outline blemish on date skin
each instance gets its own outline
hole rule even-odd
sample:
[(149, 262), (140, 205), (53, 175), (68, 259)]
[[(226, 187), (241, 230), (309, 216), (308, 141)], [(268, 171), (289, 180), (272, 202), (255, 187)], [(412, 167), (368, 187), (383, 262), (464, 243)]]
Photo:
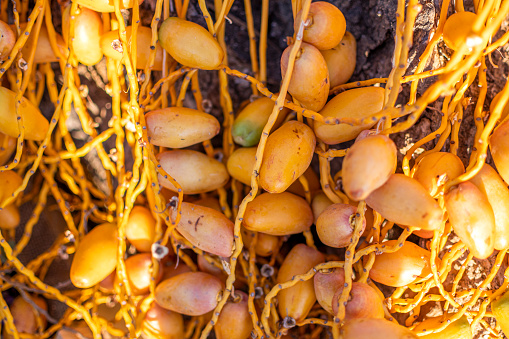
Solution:
[(195, 228), (194, 226), (196, 232), (197, 230), (197, 229), (199, 222), (202, 217), (205, 217), (203, 215), (199, 217), (198, 218), (195, 223)]

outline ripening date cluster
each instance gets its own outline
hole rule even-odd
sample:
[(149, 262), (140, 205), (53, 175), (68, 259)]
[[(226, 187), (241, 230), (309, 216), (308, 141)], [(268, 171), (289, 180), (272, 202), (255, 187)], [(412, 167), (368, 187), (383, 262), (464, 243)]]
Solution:
[[(142, 118), (149, 146), (158, 151), (154, 161), (162, 195), (170, 214), (164, 221), (150, 199), (137, 200), (123, 226), (113, 221), (97, 225), (79, 239), (72, 260), (69, 279), (77, 289), (91, 289), (114, 298), (126, 289), (144, 315), (136, 320), (137, 329), (144, 338), (184, 338), (189, 319), (210, 322), (231, 277), (228, 265), (240, 238), (259, 272), (264, 262), (272, 271), (265, 278), (269, 290), (258, 287), (256, 299), (265, 298), (268, 292), (314, 270), (316, 266), (333, 261), (329, 255), (349, 248), (354, 240), (373, 241), (373, 235), (384, 219), (427, 240), (445, 229), (454, 231), (473, 258), (484, 259), (509, 247), (509, 126), (507, 107), (488, 142), (496, 169), (485, 163), (475, 175), (445, 190), (444, 185), (467, 172), (459, 156), (440, 150), (421, 154), (407, 176), (398, 170), (397, 147), (374, 116), (385, 108), (387, 89), (376, 85), (349, 89), (331, 97), (332, 89), (348, 82), (356, 67), (356, 39), (347, 29), (345, 17), (336, 6), (318, 0), (296, 14), (294, 32), (281, 56), (281, 74), (284, 80), (291, 73), (284, 102), (317, 113), (328, 120), (357, 119), (361, 124), (327, 123), (306, 118), (285, 106), (274, 110), (276, 97), (259, 96), (241, 106), (228, 130), (223, 128), (217, 117), (195, 108), (176, 106), (148, 110)], [(278, 323), (284, 332), (305, 321), (318, 307), (330, 321), (342, 313), (341, 338), (417, 338), (415, 332), (442, 325), (439, 318), (428, 318), (411, 330), (390, 320), (391, 316), (379, 285), (397, 288), (418, 285), (433, 276), (432, 266), (442, 262), (428, 249), (407, 241), (377, 239), (381, 246), (398, 249), (359, 259), (366, 272), (347, 273), (341, 266), (313, 271), (313, 277), (280, 289), (274, 307), (279, 316)], [(105, 57), (123, 62), (129, 55), (120, 42), (120, 33), (132, 44), (133, 27), (105, 31), (101, 14), (115, 11), (110, 1), (79, 0), (79, 11), (72, 21), (73, 37), (69, 39), (71, 7), (62, 7), (62, 36), (41, 27), (37, 41), (30, 35), (23, 51), (36, 64), (66, 60), (71, 44), (78, 63), (92, 67)], [(136, 26), (136, 55), (131, 55), (136, 69), (162, 70), (164, 62), (204, 71), (221, 70), (225, 65), (225, 53), (218, 41), (205, 27), (179, 17), (170, 17), (160, 23), (155, 46), (151, 27)], [(15, 90), (0, 86), (0, 99), (4, 108), (0, 116), (0, 165), (8, 165), (17, 149), (17, 139), (44, 142), (51, 124), (34, 104), (22, 96), (17, 103)], [(255, 302), (247, 274), (237, 267), (233, 291), (213, 325), (217, 339), (257, 337), (253, 312), (261, 319), (263, 304)], [(327, 184), (329, 172), (316, 173), (311, 165), (319, 146), (353, 142), (342, 159), (340, 196)], [(465, 32), (477, 19), (476, 13), (461, 11), (450, 16), (443, 27), (443, 40), (451, 50), (459, 50), (469, 37)], [(47, 325), (43, 316), (37, 321), (32, 307), (19, 296), (9, 307), (19, 332), (34, 335), (38, 327)], [(226, 132), (235, 144), (235, 149), (226, 159), (217, 159), (196, 146)], [(253, 197), (234, 219), (227, 217), (219, 190), (234, 191)], [(23, 179), (14, 169), (0, 172), (0, 202), (5, 201), (23, 185)], [(0, 60), (7, 60), (17, 40), (13, 28), (0, 20)], [(432, 338), (473, 338), (465, 315)], [(14, 202), (0, 210), (0, 229), (13, 230), (20, 224), (20, 211)], [(492, 312), (504, 332), (509, 330), (507, 315), (508, 293), (491, 304)], [(309, 243), (292, 245), (283, 256), (279, 251), (292, 234), (318, 235), (318, 248)], [(174, 227), (177, 249), (155, 243), (157, 227)], [(124, 258), (124, 266), (119, 272), (119, 231), (132, 249)], [(92, 338), (89, 329), (74, 323), (70, 325), (85, 338)], [(34, 295), (34, 303), (47, 310), (46, 301)], [(346, 305), (339, 304), (345, 287), (349, 291)], [(132, 8), (133, 0), (120, 3), (122, 9)], [(76, 333), (62, 331), (69, 338), (77, 338)], [(22, 132), (16, 111), (22, 116)], [(186, 254), (189, 261), (182, 260), (180, 251)]]

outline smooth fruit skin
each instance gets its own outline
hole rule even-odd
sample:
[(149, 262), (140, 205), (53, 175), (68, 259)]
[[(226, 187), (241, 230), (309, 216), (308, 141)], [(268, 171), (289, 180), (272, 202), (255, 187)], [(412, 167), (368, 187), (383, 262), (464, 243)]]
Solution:
[[(126, 273), (131, 289), (132, 295), (143, 295), (149, 292), (150, 283), (152, 278), (152, 274), (149, 269), (152, 263), (152, 257), (151, 253), (140, 253), (129, 257), (125, 261)], [(159, 270), (158, 278), (156, 280), (156, 284), (162, 275), (162, 270)]]
[(75, 321), (67, 328), (63, 328), (59, 330), (56, 334), (55, 339), (93, 339), (93, 334), (87, 324), (83, 321)]
[[(303, 37), (303, 41), (313, 45), (320, 50), (330, 49), (338, 45), (345, 33), (346, 29), (346, 21), (344, 15), (337, 7), (330, 3), (322, 1), (319, 1), (311, 3), (307, 20), (310, 20), (310, 24), (304, 28)], [(302, 17), (302, 10), (296, 15), (294, 28), (297, 33)]]
[[(233, 243), (233, 234), (234, 224), (223, 214), (211, 208), (201, 206), (189, 203), (183, 201), (181, 211), (181, 218), (179, 223), (176, 228), (189, 242), (200, 249), (207, 252), (223, 257), (228, 257), (231, 255)], [(173, 211), (174, 217), (176, 217), (175, 211)]]
[[(381, 111), (383, 107), (384, 97), (384, 89), (379, 87), (366, 87), (348, 90), (337, 95), (327, 103), (320, 113), (324, 118), (335, 118), (339, 119), (346, 118), (366, 118)], [(315, 121), (314, 129), (317, 137), (327, 144), (337, 144), (355, 139), (362, 131), (370, 128), (375, 125), (376, 121), (371, 121), (365, 124), (353, 126), (347, 124), (329, 125)]]
[[(103, 53), (100, 44), (100, 38), (103, 33), (103, 22), (100, 14), (93, 10), (86, 8), (80, 8), (79, 13), (75, 18), (74, 31), (74, 37), (71, 43), (77, 60), (84, 65), (92, 66), (98, 63), (103, 58)], [(70, 10), (71, 6), (68, 6), (63, 14), (62, 21), (62, 29), (64, 40), (69, 44), (68, 31), (69, 33)]]
[[(151, 44), (152, 30), (148, 27), (142, 26), (138, 26), (137, 30), (136, 51), (137, 58), (136, 63), (137, 69), (145, 69), (147, 66), (149, 61), (151, 50)], [(124, 54), (113, 48), (113, 41), (119, 39), (119, 30), (114, 30), (103, 34), (100, 41), (101, 49), (105, 56), (117, 60), (121, 60)], [(162, 70), (163, 50), (159, 43), (156, 41), (155, 48), (155, 55), (154, 64), (151, 69), (158, 71)], [(128, 26), (126, 29), (126, 38), (129, 44), (132, 40), (131, 36), (132, 34), (132, 26)]]
[(312, 198), (316, 194), (321, 190), (320, 180), (315, 172), (311, 166), (304, 172), (304, 174), (295, 181), (288, 187), (286, 191), (300, 196), (306, 199), (306, 193), (304, 188), (299, 179), (302, 177), (307, 180), (309, 192)]
[[(23, 180), (19, 174), (13, 170), (7, 170), (0, 173), (0, 204), (10, 197), (12, 197), (14, 193), (22, 184)], [(20, 221), (20, 215), (19, 210), (15, 202), (13, 202), (0, 210), (0, 228), (5, 229), (14, 229), (19, 225)]]
[(328, 207), (334, 203), (327, 197), (325, 193), (321, 192), (314, 197), (311, 204), (312, 210), (314, 217), (314, 223), (316, 224), (319, 217), (324, 210)]
[(12, 155), (15, 151), (17, 146), (17, 140), (16, 138), (10, 137), (2, 133), (0, 133), (0, 166), (2, 166), (6, 164), (10, 159)]
[(503, 250), (509, 247), (509, 211), (507, 207), (509, 206), (509, 190), (506, 185), (496, 171), (489, 164), (484, 164), (481, 170), (469, 181), (472, 183), (486, 196), (493, 210), (495, 219), (495, 229), (494, 248), (497, 250)]
[(361, 319), (354, 319), (346, 321), (341, 330), (342, 335), (342, 339), (379, 339), (383, 338), (400, 339), (418, 339), (419, 337), (406, 328), (384, 319), (372, 318), (365, 318)]
[[(331, 247), (340, 248), (346, 247), (350, 245), (355, 224), (355, 215), (357, 211), (356, 207), (346, 204), (339, 203), (328, 206), (318, 218), (316, 225), (316, 231), (321, 241), (326, 245)], [(365, 218), (359, 234), (363, 234), (366, 224)]]
[(506, 121), (497, 127), (493, 133), (490, 138), (490, 148), (492, 157), (497, 169), (499, 174), (503, 178), (506, 183), (509, 183), (509, 121)]
[[(42, 25), (37, 41), (34, 41), (33, 35), (29, 36), (25, 45), (22, 49), (22, 54), (26, 56), (30, 55), (30, 51), (33, 47), (34, 43), (36, 43), (36, 49), (33, 62), (36, 64), (50, 62), (56, 62), (60, 60), (53, 50), (50, 43), (49, 39), (49, 35), (46, 26)], [(61, 55), (65, 58), (67, 58), (68, 50), (65, 42), (61, 35), (55, 32), (55, 36), (57, 47)], [(20, 24), (21, 29), (25, 29), (25, 24)]]
[[(37, 330), (36, 310), (22, 297), (18, 295), (10, 306), (11, 313), (14, 320), (14, 324), (18, 332), (28, 334), (35, 334)], [(34, 295), (30, 295), (31, 300), (38, 306), (43, 310), (47, 311), (48, 309), (46, 301), (42, 298), (38, 296)], [(43, 328), (46, 324), (46, 319), (43, 315), (39, 314), (40, 319), (41, 317)]]
[[(23, 123), (25, 131), (24, 136), (26, 140), (42, 141), (46, 135), (49, 128), (49, 123), (36, 106), (22, 96), (19, 106), (19, 112), (23, 119)], [(2, 113), (0, 117), (0, 132), (16, 139), (20, 133), (18, 129), (18, 123), (16, 115), (16, 93), (4, 87), (0, 87), (0, 101), (2, 109)]]
[[(498, 92), (493, 99), (490, 104), (490, 112), (493, 112), (497, 103), (502, 99), (502, 92)], [(501, 122), (505, 122), (507, 118), (509, 115), (509, 106), (506, 102), (506, 104), (503, 108), (502, 113), (498, 121)]]
[(184, 337), (184, 323), (183, 316), (180, 314), (163, 308), (156, 304), (158, 303), (154, 303), (147, 312), (141, 325), (142, 333), (150, 339), (179, 339)]
[(493, 253), (495, 236), (495, 217), (491, 206), (487, 198), (475, 185), (470, 182), (463, 182), (445, 194), (445, 204), (453, 230), (476, 258), (481, 259), (485, 259)]
[(434, 231), (423, 230), (421, 229), (417, 229), (413, 231), (412, 234), (414, 234), (420, 237), (425, 239), (429, 239), (433, 238), (434, 234)]
[(251, 186), (251, 178), (256, 160), (256, 155), (257, 147), (243, 147), (237, 149), (232, 153), (228, 159), (227, 164), (227, 170), (231, 177), (237, 180), (246, 185)]
[(169, 279), (177, 275), (188, 272), (192, 272), (191, 268), (185, 264), (181, 262), (176, 267), (176, 262), (172, 261), (167, 261), (164, 266), (163, 268), (162, 266), (163, 274), (161, 280), (162, 281)]
[(257, 242), (255, 248), (255, 253), (260, 256), (265, 257), (272, 255), (274, 252), (278, 250), (279, 246), (279, 237), (272, 235), (261, 233), (258, 234)]
[[(323, 108), (328, 98), (330, 86), (329, 76), (326, 62), (319, 50), (315, 47), (306, 43), (302, 43), (300, 50), (296, 57), (288, 91), (294, 98), (298, 100), (303, 107), (318, 112)], [(293, 43), (285, 49), (281, 57), (281, 72), (283, 79), (287, 71), (290, 53), (293, 47)]]
[(93, 286), (100, 282), (110, 274), (115, 269), (117, 262), (118, 234), (116, 225), (107, 223), (95, 227), (95, 228), (83, 237), (77, 248), (71, 265), (70, 276), (72, 283), (79, 288), (88, 288)]
[(255, 248), (255, 253), (260, 256), (266, 257), (271, 255), (279, 249), (280, 245), (280, 237), (263, 233), (257, 232), (250, 232), (245, 229), (245, 227), (242, 227), (242, 236), (244, 244), (246, 249), (250, 249), (252, 245), (252, 237), (257, 234), (257, 240)]
[[(376, 256), (372, 269), (370, 270), (369, 277), (376, 282), (393, 287), (400, 287), (408, 285), (417, 279), (427, 277), (431, 272), (430, 260), (431, 252), (422, 248), (415, 244), (408, 241), (405, 241), (402, 247), (395, 252), (389, 253), (383, 253)], [(397, 244), (397, 240), (391, 240), (382, 243), (380, 246), (392, 247)]]
[(218, 296), (223, 288), (222, 282), (217, 278), (209, 274), (201, 272), (187, 272), (175, 276), (169, 279), (163, 281), (156, 287), (155, 294), (155, 300), (161, 307), (186, 315), (193, 316), (197, 316), (205, 314), (213, 310), (216, 306), (218, 302)]
[[(114, 2), (110, 0), (76, 0), (75, 2), (82, 6), (86, 7), (98, 12), (115, 12)], [(132, 8), (134, 4), (134, 0), (119, 0), (119, 9), (128, 9)], [(144, 0), (138, 0), (138, 4), (141, 5)]]
[(0, 211), (0, 228), (5, 229), (14, 229), (19, 225), (20, 221), (20, 215), (19, 210), (15, 203), (8, 205), (2, 209)]
[(18, 188), (22, 185), (23, 179), (16, 171), (12, 170), (6, 170), (0, 172), (0, 204), (4, 202), (7, 198), (11, 197)]
[[(166, 151), (158, 154), (157, 158), (163, 169), (177, 181), (182, 187), (184, 194), (197, 194), (204, 193), (215, 190), (224, 186), (229, 181), (229, 176), (224, 164), (200, 152), (189, 150), (174, 150), (172, 151)], [(161, 185), (175, 192), (179, 191), (168, 179), (164, 178), (159, 174), (158, 178)]]
[(223, 270), (208, 261), (207, 260), (204, 255), (198, 255), (197, 258), (197, 263), (199, 270), (199, 271), (210, 274), (219, 278), (223, 281), (225, 281), (227, 276)]
[(228, 301), (223, 308), (214, 327), (215, 334), (217, 339), (234, 339), (232, 338), (246, 339), (250, 337), (250, 334), (253, 328), (253, 324), (248, 309), (248, 297), (246, 293), (235, 290), (235, 297), (241, 299), (236, 301)]
[[(435, 333), (431, 333), (420, 337), (420, 338), (431, 339), (472, 339), (472, 331), (467, 317), (464, 315), (454, 322), (450, 323), (443, 331)], [(427, 329), (427, 330), (437, 328), (442, 325), (445, 320), (440, 316), (426, 319), (422, 322), (417, 325), (412, 331), (416, 333), (422, 332)]]
[[(232, 128), (232, 136), (235, 143), (245, 147), (251, 147), (257, 145), (260, 139), (263, 130), (275, 105), (274, 101), (266, 97), (263, 97), (255, 100), (242, 109), (235, 119)], [(287, 115), (289, 110), (285, 108), (279, 112), (278, 117), (272, 129), (277, 129), (281, 124)]]
[(251, 248), (252, 240), (252, 236), (257, 235), (257, 241), (255, 247), (255, 253), (260, 256), (264, 257), (271, 256), (275, 252), (279, 250), (280, 244), (280, 237), (263, 233), (257, 232), (248, 232), (243, 226), (242, 231), (242, 235), (245, 246), (247, 249)]
[(220, 125), (217, 119), (212, 115), (193, 109), (182, 107), (169, 107), (148, 112), (145, 116), (147, 125), (147, 130), (149, 142), (154, 145), (170, 148), (184, 148), (211, 139), (219, 133), (220, 129)]
[(500, 297), (500, 298), (496, 300), (491, 303), (491, 308), (497, 322), (500, 326), (504, 334), (509, 333), (509, 293), (507, 292)]
[(225, 54), (217, 41), (205, 28), (195, 23), (175, 17), (170, 17), (163, 22), (159, 30), (159, 42), (164, 49), (178, 62), (185, 66), (207, 70), (217, 69), (221, 64)]
[(314, 288), (315, 294), (318, 302), (322, 307), (323, 309), (331, 314), (334, 314), (332, 304), (334, 295), (336, 291), (344, 286), (345, 276), (343, 268), (336, 268), (327, 273), (317, 272), (313, 278)]
[(116, 281), (117, 279), (116, 270), (113, 271), (113, 272), (109, 274), (106, 278), (99, 282), (98, 286), (101, 291), (105, 293), (112, 294), (116, 293), (115, 290), (116, 286), (116, 283), (118, 287), (118, 281)]
[(349, 198), (355, 201), (365, 200), (372, 192), (384, 184), (394, 172), (396, 168), (397, 158), (397, 151), (394, 142), (389, 138), (384, 135), (374, 135), (361, 140), (355, 143), (348, 151), (343, 161), (342, 174), (343, 189)]
[(432, 193), (433, 187), (433, 180), (436, 183), (439, 177), (445, 174), (449, 180), (454, 179), (465, 172), (464, 165), (459, 157), (449, 152), (433, 152), (423, 157), (417, 165), (416, 169), (413, 175), (413, 178), (420, 182), (428, 192)]
[(244, 227), (249, 230), (279, 236), (294, 234), (302, 232), (310, 228), (313, 222), (313, 216), (312, 211), (308, 203), (303, 198), (287, 192), (282, 193), (264, 193), (258, 196), (247, 205), (243, 220)]
[(126, 226), (126, 239), (140, 252), (151, 252), (151, 247), (154, 241), (155, 233), (156, 221), (153, 217), (149, 209), (143, 206), (134, 206), (129, 216)]
[(296, 121), (289, 121), (278, 129), (268, 137), (260, 170), (260, 184), (263, 189), (271, 193), (279, 193), (283, 192), (307, 170), (312, 160), (316, 144), (316, 139), (311, 128), (303, 123)]
[(355, 38), (348, 30), (338, 45), (330, 49), (324, 50), (320, 50), (326, 62), (329, 73), (330, 83), (330, 87), (333, 88), (337, 86), (348, 82), (354, 72), (356, 64), (357, 46)]
[[(345, 310), (345, 320), (363, 318), (377, 318), (384, 319), (384, 310), (382, 301), (376, 291), (366, 283), (353, 282), (347, 304)], [(339, 307), (339, 299), (344, 288), (342, 285), (335, 293), (332, 300), (333, 314), (337, 314)]]
[(0, 20), (0, 61), (6, 60), (10, 54), (14, 46), (16, 41), (16, 37), (14, 32), (6, 22)]
[[(278, 306), (279, 314), (284, 317), (287, 316), (299, 321), (303, 320), (307, 315), (316, 301), (313, 282), (311, 279), (307, 281), (299, 282), (294, 286), (280, 291), (277, 297), (279, 302)], [(298, 244), (289, 252), (282, 264), (278, 272), (277, 279), (277, 283), (283, 283), (292, 279), (293, 276), (303, 274), (325, 260), (323, 254), (316, 250), (303, 244)]]
[(448, 17), (445, 23), (443, 31), (443, 39), (447, 46), (456, 51), (464, 44), (472, 28), (473, 24), (477, 17), (475, 13), (464, 11), (458, 12)]
[(213, 197), (204, 197), (206, 198), (199, 199), (193, 202), (194, 204), (199, 205), (205, 207), (211, 208), (221, 213), (223, 213), (223, 210), (220, 203), (218, 199)]
[(367, 205), (379, 213), (385, 218), (399, 225), (417, 227), (426, 230), (434, 230), (440, 228), (443, 217), (443, 212), (436, 200), (434, 200), (419, 182), (402, 174), (393, 174), (386, 183), (376, 190), (371, 193), (366, 199)]

